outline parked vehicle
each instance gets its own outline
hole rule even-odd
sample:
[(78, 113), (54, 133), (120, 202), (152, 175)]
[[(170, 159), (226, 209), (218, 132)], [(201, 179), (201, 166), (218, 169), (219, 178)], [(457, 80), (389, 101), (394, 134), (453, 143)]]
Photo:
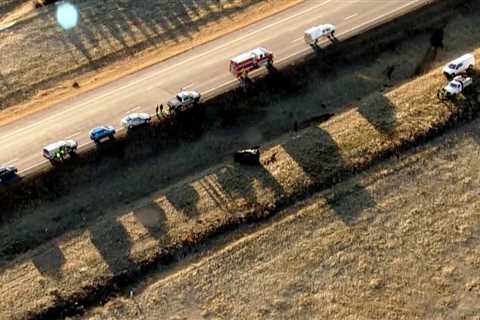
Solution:
[(325, 24), (313, 27), (312, 27), (308, 29), (304, 32), (304, 39), (305, 41), (308, 45), (317, 46), (318, 41), (322, 38), (329, 36), (334, 36), (335, 30), (336, 32), (336, 27), (332, 24)]
[(0, 183), (4, 183), (16, 177), (17, 172), (17, 168), (13, 166), (0, 166)]
[(464, 72), (471, 72), (473, 69), (475, 65), (475, 59), (473, 54), (472, 53), (468, 53), (450, 62), (444, 66), (443, 71), (444, 75), (449, 79), (451, 79), (457, 75), (458, 75)]
[(175, 111), (182, 111), (191, 107), (200, 101), (201, 96), (198, 92), (194, 91), (180, 91), (175, 97), (175, 98), (169, 101), (168, 100), (167, 106), (168, 105), (170, 110)]
[(138, 126), (147, 124), (151, 121), (151, 117), (149, 114), (145, 113), (131, 113), (122, 119), (121, 122), (122, 126), (126, 129), (131, 129)]
[(243, 77), (247, 76), (248, 72), (259, 68), (265, 66), (270, 66), (273, 62), (273, 54), (268, 50), (264, 48), (260, 47), (240, 55), (231, 59), (230, 64), (230, 71), (234, 76), (239, 77)]
[(90, 139), (96, 143), (100, 142), (102, 139), (107, 138), (113, 139), (114, 136), (116, 132), (115, 128), (112, 126), (98, 126), (100, 127), (96, 127), (91, 130), (90, 129), (89, 135)]
[(43, 148), (43, 156), (48, 159), (52, 161), (60, 161), (64, 159), (68, 155), (72, 155), (76, 150), (78, 145), (77, 141), (73, 140), (64, 140), (48, 145)]
[(453, 80), (449, 82), (447, 86), (443, 88), (443, 95), (449, 98), (457, 95), (464, 91), (466, 87), (470, 86), (472, 83), (472, 78), (466, 76), (458, 75), (460, 76), (456, 76)]
[(259, 164), (260, 162), (260, 155), (259, 146), (254, 146), (254, 147), (247, 149), (239, 150), (234, 153), (234, 161), (242, 164), (255, 165)]

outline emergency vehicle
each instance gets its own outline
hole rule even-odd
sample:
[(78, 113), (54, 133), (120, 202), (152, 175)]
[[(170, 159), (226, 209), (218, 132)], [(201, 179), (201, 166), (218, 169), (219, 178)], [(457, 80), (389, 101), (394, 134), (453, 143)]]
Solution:
[(48, 159), (52, 161), (60, 161), (64, 159), (68, 154), (71, 155), (76, 151), (78, 145), (77, 141), (73, 140), (64, 140), (45, 146), (43, 150), (43, 156)]
[(268, 50), (264, 48), (260, 47), (250, 51), (237, 56), (230, 60), (230, 72), (237, 77), (246, 77), (248, 73), (253, 70), (257, 69), (261, 67), (271, 65), (273, 62), (273, 54)]

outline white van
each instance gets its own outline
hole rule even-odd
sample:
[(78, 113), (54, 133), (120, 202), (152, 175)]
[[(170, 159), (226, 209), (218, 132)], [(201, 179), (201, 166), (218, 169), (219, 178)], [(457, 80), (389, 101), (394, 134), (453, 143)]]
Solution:
[(78, 144), (75, 140), (68, 140), (62, 141), (64, 140), (48, 145), (43, 148), (43, 156), (48, 159), (51, 160), (61, 160), (68, 154), (74, 153), (77, 148)]
[(457, 75), (461, 73), (470, 71), (474, 68), (475, 62), (475, 61), (474, 57), (472, 53), (468, 53), (450, 62), (444, 66), (443, 71), (446, 77), (450, 79)]
[(323, 37), (330, 36), (328, 35), (333, 36), (335, 32), (336, 28), (334, 25), (330, 24), (325, 24), (313, 27), (312, 27), (308, 29), (304, 32), (304, 39), (307, 44), (312, 45), (317, 45), (318, 40)]

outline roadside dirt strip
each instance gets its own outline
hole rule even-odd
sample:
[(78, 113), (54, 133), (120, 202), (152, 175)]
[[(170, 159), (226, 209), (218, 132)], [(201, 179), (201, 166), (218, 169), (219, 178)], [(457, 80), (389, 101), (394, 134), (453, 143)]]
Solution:
[[(477, 82), (468, 96), (451, 103), (442, 102), (437, 99), (437, 91), (446, 82), (438, 69), (385, 94), (376, 93), (360, 101), (357, 107), (326, 122), (278, 139), (263, 151), (261, 167), (247, 167), (225, 163), (163, 190), (152, 200), (115, 219), (103, 218), (87, 230), (69, 233), (21, 256), (6, 266), (0, 275), (0, 302), (1, 318), (10, 319), (36, 318), (47, 319), (64, 314), (80, 313), (84, 305), (96, 303), (127, 282), (131, 283), (144, 276), (150, 267), (169, 262), (176, 256), (214, 235), (248, 221), (257, 221), (273, 214), (312, 193), (330, 186), (351, 173), (367, 167), (375, 161), (432, 137), (461, 119), (469, 119), (480, 107), (477, 97), (479, 87)], [(344, 220), (351, 219), (350, 213), (346, 212)]]

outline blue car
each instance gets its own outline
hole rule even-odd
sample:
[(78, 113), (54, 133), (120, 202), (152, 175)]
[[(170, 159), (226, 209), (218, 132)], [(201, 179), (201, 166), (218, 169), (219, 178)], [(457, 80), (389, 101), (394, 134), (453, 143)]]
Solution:
[(90, 139), (96, 143), (105, 138), (110, 138), (111, 140), (114, 136), (116, 132), (113, 126), (100, 126), (95, 128), (94, 128), (90, 131), (89, 135)]

